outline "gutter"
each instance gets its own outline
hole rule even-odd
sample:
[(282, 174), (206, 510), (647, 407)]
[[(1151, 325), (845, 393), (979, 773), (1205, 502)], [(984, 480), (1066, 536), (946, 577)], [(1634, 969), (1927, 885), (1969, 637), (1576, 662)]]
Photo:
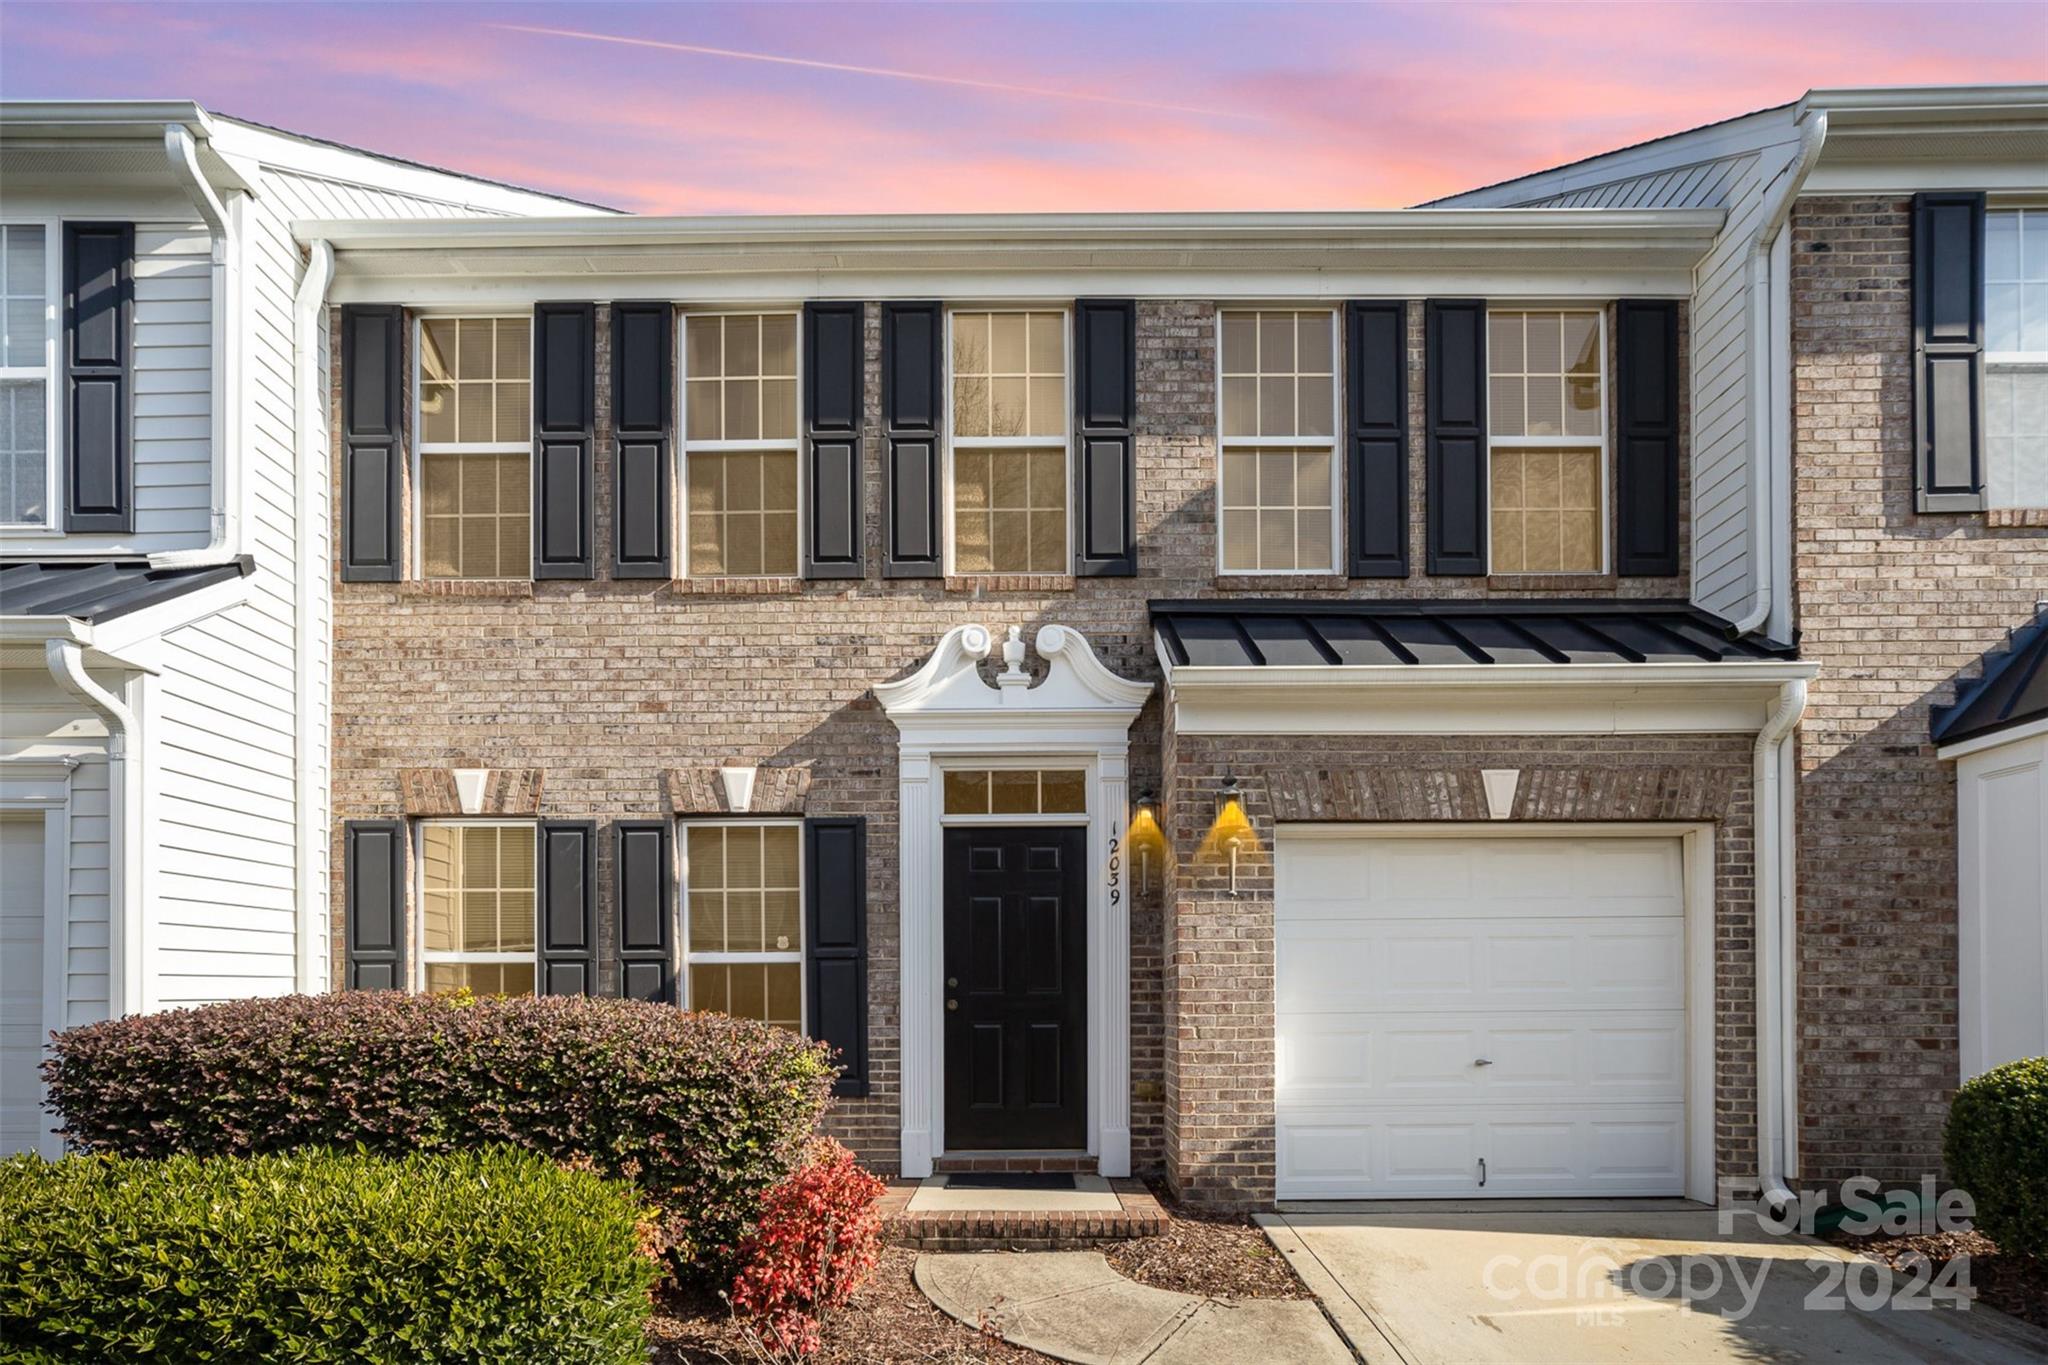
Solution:
[(239, 345), (231, 324), (239, 318), (239, 227), (245, 197), (237, 196), (232, 209), (221, 201), (198, 164), (196, 144), (185, 124), (173, 122), (164, 128), (164, 147), (173, 174), (208, 227), (211, 247), (210, 276), (210, 401), (211, 485), (213, 492), (212, 535), (203, 548), (152, 553), (148, 558), (153, 568), (195, 567), (232, 561), (241, 555), (241, 471), (240, 446), (242, 403)]
[[(129, 703), (101, 687), (87, 674), (83, 658), (86, 645), (75, 638), (50, 638), (45, 645), (46, 666), (59, 687), (77, 697), (102, 717), (108, 728), (109, 828), (108, 832), (109, 888), (109, 1017), (139, 1012), (144, 1006), (142, 960), (143, 922), (142, 832), (143, 828), (143, 764), (136, 750), (140, 740), (137, 718)], [(122, 689), (131, 693), (142, 684), (132, 679)]]
[(1804, 678), (1785, 681), (1768, 720), (1758, 734), (1753, 751), (1756, 946), (1757, 1128), (1760, 1198), (1780, 1217), (1799, 1202), (1788, 1181), (1797, 1169), (1796, 977), (1796, 733), (1807, 703), (1807, 682)]
[(324, 651), (316, 651), (313, 635), (327, 572), (325, 540), (312, 532), (319, 519), (318, 491), (327, 468), (320, 349), (326, 291), (333, 275), (334, 252), (323, 239), (312, 244), (307, 266), (294, 299), (295, 385), (297, 390), (295, 508), (298, 552), (295, 622), (295, 752), (297, 962), (295, 987), (304, 994), (325, 988), (318, 946), (322, 940), (321, 914), (326, 902), (324, 883), (316, 887), (314, 872), (320, 864), (327, 823), (327, 800), (319, 769), (317, 676), (324, 679)]
[[(1774, 273), (1771, 263), (1797, 197), (1817, 161), (1827, 138), (1828, 114), (1824, 108), (1805, 115), (1799, 147), (1747, 251), (1745, 267), (1748, 311), (1747, 350), (1750, 409), (1749, 544), (1756, 563), (1756, 581), (1748, 607), (1731, 624), (1737, 637), (1754, 633), (1774, 623), (1781, 634), (1789, 616), (1790, 423), (1791, 385), (1789, 378), (1789, 241)], [(1786, 522), (1782, 544), (1776, 522)]]

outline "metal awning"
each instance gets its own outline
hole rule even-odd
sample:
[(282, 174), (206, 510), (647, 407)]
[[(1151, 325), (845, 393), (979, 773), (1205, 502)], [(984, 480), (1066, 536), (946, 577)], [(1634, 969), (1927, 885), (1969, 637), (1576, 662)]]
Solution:
[(1725, 621), (1680, 600), (1612, 601), (1517, 600), (1453, 601), (1403, 599), (1386, 601), (1214, 600), (1152, 602), (1151, 614), (1162, 657), (1171, 669), (1431, 665), (1691, 664), (1795, 659), (1793, 647), (1758, 638), (1735, 638)]
[(253, 570), (252, 558), (246, 556), (224, 564), (171, 569), (154, 569), (144, 560), (0, 562), (0, 617), (48, 617), (98, 623), (120, 618), (212, 585), (241, 578)]
[(1931, 738), (1938, 746), (1949, 746), (2048, 718), (2048, 606), (2042, 607), (2032, 620), (2011, 635), (2004, 647), (1984, 657), (1980, 676), (1963, 682), (1952, 705), (1931, 707), (1930, 719)]

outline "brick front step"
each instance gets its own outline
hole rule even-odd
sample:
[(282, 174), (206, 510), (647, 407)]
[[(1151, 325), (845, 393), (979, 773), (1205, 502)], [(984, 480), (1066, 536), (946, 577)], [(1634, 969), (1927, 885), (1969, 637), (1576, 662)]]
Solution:
[(940, 1156), (932, 1159), (935, 1174), (970, 1173), (1094, 1173), (1098, 1159), (1083, 1152), (1039, 1151), (1004, 1151)]
[(882, 1202), (883, 1238), (891, 1244), (926, 1251), (1014, 1250), (1023, 1251), (1078, 1249), (1164, 1233), (1169, 1220), (1165, 1212), (1141, 1180), (1112, 1180), (1110, 1184), (1121, 1206), (1118, 1212), (1012, 1211), (909, 1211), (907, 1206), (919, 1183), (893, 1181)]

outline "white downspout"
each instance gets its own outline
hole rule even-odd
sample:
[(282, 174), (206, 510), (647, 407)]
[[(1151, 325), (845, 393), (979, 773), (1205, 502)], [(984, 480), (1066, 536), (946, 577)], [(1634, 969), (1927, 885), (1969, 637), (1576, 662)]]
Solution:
[(325, 640), (315, 643), (315, 627), (329, 571), (324, 539), (314, 532), (321, 513), (317, 494), (328, 472), (324, 394), (319, 360), (326, 294), (333, 275), (334, 253), (327, 240), (313, 242), (294, 302), (296, 414), (295, 527), (299, 556), (295, 610), (295, 770), (297, 829), (297, 990), (305, 994), (325, 989), (320, 947), (326, 932), (321, 913), (325, 887), (315, 884), (327, 827), (326, 791), (318, 770), (318, 688), (325, 665)]
[(210, 423), (212, 508), (210, 541), (200, 549), (158, 552), (148, 556), (152, 568), (194, 567), (229, 562), (241, 554), (241, 432), (240, 351), (233, 324), (239, 319), (240, 239), (238, 228), (245, 196), (237, 196), (232, 208), (221, 201), (198, 164), (194, 139), (182, 124), (167, 125), (164, 144), (172, 170), (207, 226), (210, 240)]
[(140, 1011), (143, 1005), (143, 884), (137, 872), (141, 864), (143, 766), (139, 753), (130, 754), (140, 740), (135, 715), (128, 705), (91, 679), (83, 664), (84, 645), (77, 640), (51, 639), (45, 643), (46, 667), (59, 687), (81, 699), (104, 719), (108, 729), (109, 1012), (110, 1018)]
[(1746, 345), (1749, 393), (1748, 430), (1750, 434), (1748, 541), (1756, 578), (1749, 605), (1731, 625), (1738, 635), (1752, 634), (1777, 617), (1785, 619), (1790, 585), (1775, 563), (1777, 521), (1789, 521), (1791, 508), (1778, 490), (1789, 487), (1789, 424), (1781, 429), (1777, 423), (1775, 394), (1789, 402), (1789, 378), (1776, 370), (1773, 315), (1776, 294), (1772, 278), (1772, 249), (1789, 219), (1795, 200), (1818, 158), (1827, 136), (1827, 112), (1821, 109), (1806, 116), (1800, 144), (1747, 250), (1745, 265), (1748, 318)]
[(1795, 737), (1807, 700), (1807, 681), (1795, 678), (1782, 684), (1775, 706), (1757, 735), (1753, 753), (1754, 804), (1757, 1076), (1759, 1185), (1763, 1201), (1776, 1210), (1797, 1206), (1797, 1197), (1790, 1187), (1792, 1131), (1797, 1115), (1795, 1052), (1796, 995)]

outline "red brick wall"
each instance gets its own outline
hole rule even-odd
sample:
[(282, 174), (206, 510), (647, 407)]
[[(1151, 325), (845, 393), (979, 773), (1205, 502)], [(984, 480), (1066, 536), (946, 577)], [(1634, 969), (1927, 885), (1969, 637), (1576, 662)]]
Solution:
[[(1140, 577), (1125, 579), (914, 580), (801, 583), (794, 580), (683, 582), (611, 581), (601, 554), (596, 581), (501, 584), (335, 584), (334, 771), (336, 962), (341, 960), (341, 822), (403, 814), (402, 772), (463, 766), (539, 770), (543, 818), (653, 818), (670, 812), (666, 773), (730, 763), (812, 764), (809, 813), (868, 816), (871, 1098), (839, 1102), (829, 1125), (879, 1168), (894, 1168), (898, 1136), (896, 736), (870, 689), (915, 668), (951, 626), (1061, 623), (1082, 630), (1111, 669), (1130, 677), (1158, 677), (1145, 607), (1149, 599), (1301, 592), (1360, 597), (1530, 595), (1530, 582), (1422, 576), (1421, 304), (1413, 304), (1415, 576), (1405, 581), (1216, 579), (1215, 315), (1210, 302), (1142, 302), (1138, 318), (1137, 462)], [(1158, 1169), (1167, 1143), (1169, 977), (1162, 971), (1164, 887), (1132, 906), (1133, 1142), (1137, 1167)], [(869, 573), (879, 564), (882, 528), (878, 309), (868, 309), (865, 467)], [(610, 546), (609, 311), (600, 308), (596, 545)], [(1156, 698), (1132, 728), (1132, 791), (1159, 785), (1162, 717)], [(1682, 579), (1569, 579), (1539, 585), (1564, 595), (1683, 596)], [(610, 936), (610, 841), (600, 841), (600, 932)]]
[(1956, 852), (1953, 765), (1940, 762), (1928, 741), (1928, 707), (1952, 698), (1954, 682), (2048, 596), (2048, 542), (2037, 529), (1995, 529), (1985, 514), (1920, 514), (1913, 507), (1909, 200), (1888, 197), (1803, 199), (1793, 217), (1795, 580), (1801, 651), (1820, 666), (1800, 735), (1799, 996), (1802, 1177), (1829, 1183), (1860, 1172), (1900, 1181), (1940, 1169), (1940, 1133), (1956, 1074)]

